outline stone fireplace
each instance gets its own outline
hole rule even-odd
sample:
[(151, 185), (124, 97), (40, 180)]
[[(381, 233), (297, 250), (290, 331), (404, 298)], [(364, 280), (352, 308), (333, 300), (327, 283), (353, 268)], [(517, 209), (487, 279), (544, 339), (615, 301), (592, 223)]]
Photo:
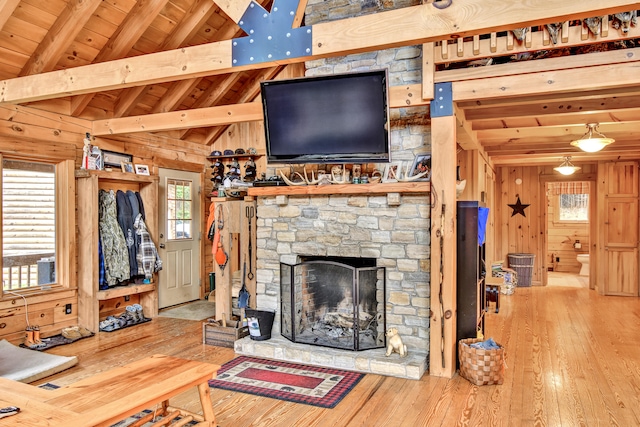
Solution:
[[(399, 190), (378, 194), (349, 194), (342, 189), (327, 195), (312, 194), (259, 196), (257, 216), (257, 307), (277, 311), (271, 340), (259, 342), (245, 338), (235, 343), (237, 353), (405, 378), (419, 379), (427, 369), (430, 320), (430, 193), (403, 192)], [(384, 347), (360, 351), (313, 346), (305, 343), (294, 343), (281, 336), (280, 303), (281, 263), (292, 265), (301, 263), (308, 256), (366, 258), (375, 259), (375, 266), (385, 268), (385, 283), (384, 314), (387, 328), (396, 328), (407, 346), (409, 355), (402, 359), (396, 353), (386, 358)], [(390, 87), (422, 82), (422, 49), (419, 45), (306, 61), (306, 76), (362, 71), (384, 68), (389, 69)], [(430, 152), (431, 137), (429, 107), (416, 107), (407, 103), (406, 107), (390, 109), (392, 160), (411, 163), (417, 155)], [(314, 0), (307, 3), (304, 20), (307, 25), (419, 4), (421, 0), (364, 1)], [(275, 170), (267, 170), (267, 176), (276, 175)]]
[[(347, 194), (286, 196), (259, 196), (257, 212), (257, 308), (276, 311), (271, 340), (257, 342), (248, 337), (236, 342), (236, 353), (277, 359), (415, 379), (419, 379), (427, 369), (429, 341), (429, 294), (430, 210), (428, 193), (352, 195)], [(335, 348), (318, 347), (305, 342), (293, 342), (281, 335), (281, 331), (291, 331), (291, 325), (282, 324), (293, 320), (282, 320), (282, 308), (287, 306), (291, 297), (289, 292), (282, 292), (280, 281), (291, 282), (290, 267), (319, 259), (334, 260), (339, 258), (357, 260), (358, 266), (350, 265), (349, 269), (362, 268), (368, 272), (375, 271), (377, 297), (368, 299), (364, 312), (379, 312), (371, 309), (373, 299), (381, 306), (383, 319), (377, 318), (373, 349)], [(396, 327), (407, 347), (409, 355), (402, 359), (396, 352), (386, 358), (384, 344), (380, 346), (380, 332), (385, 328)], [(343, 297), (329, 311), (338, 312), (340, 307), (345, 305)]]
[(292, 265), (281, 262), (280, 277), (281, 335), (293, 342), (356, 351), (385, 347), (385, 267), (375, 267), (375, 259), (367, 258), (335, 257), (302, 257), (303, 263)]

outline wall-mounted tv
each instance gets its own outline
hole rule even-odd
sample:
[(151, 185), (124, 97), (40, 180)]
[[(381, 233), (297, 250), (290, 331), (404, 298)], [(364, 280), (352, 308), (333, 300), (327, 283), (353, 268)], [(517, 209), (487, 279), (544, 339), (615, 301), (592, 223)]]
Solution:
[(272, 163), (385, 163), (390, 161), (388, 79), (386, 69), (367, 72), (343, 74), (261, 82), (261, 88), (266, 138), (267, 162)]

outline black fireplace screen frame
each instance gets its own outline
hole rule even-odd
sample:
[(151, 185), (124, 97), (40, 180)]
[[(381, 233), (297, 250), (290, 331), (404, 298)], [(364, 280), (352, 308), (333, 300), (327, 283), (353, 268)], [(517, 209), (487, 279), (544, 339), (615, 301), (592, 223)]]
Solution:
[[(375, 262), (360, 261), (356, 258), (344, 258), (345, 262), (335, 261), (331, 258), (306, 260), (296, 264), (280, 263), (280, 297), (281, 335), (292, 342), (347, 350), (360, 351), (386, 347), (386, 268), (375, 266)], [(318, 280), (318, 275), (323, 276), (322, 280)]]

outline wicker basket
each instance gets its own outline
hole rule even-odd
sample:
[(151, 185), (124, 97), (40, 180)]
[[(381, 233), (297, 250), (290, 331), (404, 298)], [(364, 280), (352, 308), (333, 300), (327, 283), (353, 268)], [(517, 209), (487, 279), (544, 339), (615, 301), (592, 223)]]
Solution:
[(459, 340), (458, 344), (460, 371), (460, 375), (475, 385), (484, 385), (503, 384), (504, 362), (504, 348), (491, 350), (477, 349), (469, 345), (482, 340), (472, 338)]

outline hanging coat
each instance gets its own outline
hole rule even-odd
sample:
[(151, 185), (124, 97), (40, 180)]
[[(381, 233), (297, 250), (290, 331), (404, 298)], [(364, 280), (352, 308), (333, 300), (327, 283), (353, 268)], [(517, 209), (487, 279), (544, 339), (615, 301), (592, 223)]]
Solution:
[(99, 190), (99, 235), (102, 245), (105, 267), (105, 280), (109, 286), (114, 286), (120, 282), (129, 279), (130, 275), (130, 269), (128, 251), (125, 239), (117, 220), (117, 214), (115, 194), (111, 191)]
[(137, 251), (138, 247), (135, 236), (133, 211), (130, 203), (130, 199), (125, 192), (118, 190), (116, 194), (117, 210), (117, 214), (118, 222), (125, 238), (128, 251), (130, 270), (129, 278), (130, 277), (136, 276), (138, 271), (137, 260)]
[(150, 235), (142, 218), (142, 214), (138, 214), (134, 222), (135, 233), (140, 237), (140, 246), (138, 249), (138, 273), (144, 275), (145, 279), (151, 280), (153, 273), (162, 269), (162, 263), (154, 243), (152, 240)]

